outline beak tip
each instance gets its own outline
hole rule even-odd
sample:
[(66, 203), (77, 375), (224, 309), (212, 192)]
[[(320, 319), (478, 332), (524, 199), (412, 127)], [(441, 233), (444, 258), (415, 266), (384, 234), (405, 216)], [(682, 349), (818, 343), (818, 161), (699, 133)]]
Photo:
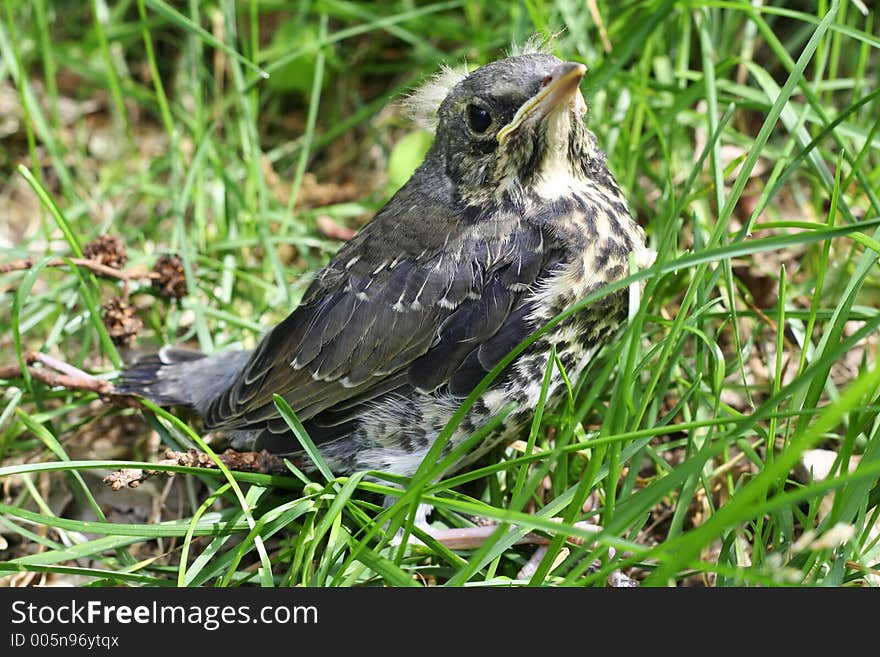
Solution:
[(570, 70), (576, 70), (579, 77), (583, 77), (586, 73), (588, 69), (584, 64), (577, 62), (568, 62), (568, 66), (570, 67)]
[(574, 94), (579, 95), (582, 103), (584, 100), (577, 87), (587, 71), (587, 67), (583, 64), (578, 62), (564, 62), (549, 75), (540, 93), (518, 111), (513, 121), (501, 129), (496, 136), (496, 140), (499, 145), (503, 145), (521, 122), (520, 113), (524, 116), (543, 105), (543, 112), (547, 112), (552, 107), (557, 105), (564, 98)]

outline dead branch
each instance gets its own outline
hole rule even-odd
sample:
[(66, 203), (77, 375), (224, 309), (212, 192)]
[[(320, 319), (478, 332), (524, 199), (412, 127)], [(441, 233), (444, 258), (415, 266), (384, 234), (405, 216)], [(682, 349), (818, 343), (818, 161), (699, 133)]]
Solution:
[[(107, 277), (115, 278), (126, 281), (134, 279), (156, 279), (160, 277), (159, 273), (153, 271), (149, 272), (142, 270), (123, 270), (103, 264), (95, 260), (84, 258), (71, 258), (67, 259), (55, 258), (46, 263), (50, 267), (63, 267), (73, 265), (89, 269), (97, 275)], [(34, 257), (0, 263), (0, 274), (30, 269), (37, 263)]]
[[(29, 352), (23, 355), (27, 372), (32, 378), (50, 387), (59, 387), (71, 390), (96, 393), (106, 400), (118, 405), (140, 407), (139, 399), (133, 396), (117, 394), (115, 387), (111, 381), (98, 378), (50, 355), (39, 352)], [(21, 379), (24, 375), (20, 366), (16, 365), (0, 365), (0, 380)], [(37, 363), (43, 367), (34, 367)]]
[[(24, 355), (27, 372), (33, 378), (51, 387), (63, 387), (67, 389), (87, 391), (102, 394), (112, 394), (115, 386), (109, 381), (98, 378), (79, 369), (69, 364), (39, 352), (30, 352)], [(23, 377), (22, 368), (18, 365), (0, 366), (0, 379), (14, 379)], [(38, 362), (46, 367), (30, 367)]]
[[(231, 470), (264, 474), (290, 474), (282, 457), (264, 450), (257, 452), (240, 452), (229, 449), (218, 455), (221, 462)], [(211, 469), (218, 466), (208, 454), (193, 449), (181, 452), (168, 449), (164, 452), (164, 458), (157, 463), (161, 465), (175, 465)], [(135, 488), (148, 479), (163, 471), (135, 469), (124, 469), (111, 473), (102, 482), (114, 490), (120, 490), (125, 487)], [(174, 472), (164, 471), (168, 476)]]

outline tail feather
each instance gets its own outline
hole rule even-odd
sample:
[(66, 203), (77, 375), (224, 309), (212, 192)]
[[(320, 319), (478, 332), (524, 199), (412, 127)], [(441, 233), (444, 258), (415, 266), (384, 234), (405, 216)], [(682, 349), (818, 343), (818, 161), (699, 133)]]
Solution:
[(204, 413), (209, 403), (231, 385), (250, 357), (251, 351), (229, 351), (206, 356), (200, 352), (178, 348), (166, 347), (157, 353), (140, 358), (122, 373), (116, 387), (117, 393), (139, 395), (162, 405), (192, 406), (199, 414)]
[(119, 394), (134, 394), (147, 398), (160, 405), (166, 406), (177, 405), (193, 405), (191, 392), (182, 377), (186, 369), (175, 366), (200, 360), (206, 357), (201, 352), (176, 348), (166, 347), (156, 353), (141, 357), (123, 372), (115, 387)]

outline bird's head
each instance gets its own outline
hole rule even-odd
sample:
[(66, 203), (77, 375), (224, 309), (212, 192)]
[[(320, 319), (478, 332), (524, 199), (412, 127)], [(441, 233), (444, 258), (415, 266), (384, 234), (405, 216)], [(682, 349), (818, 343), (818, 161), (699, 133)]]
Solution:
[(493, 62), (457, 79), (447, 73), (447, 91), (438, 109), (435, 141), (429, 156), (435, 166), (442, 166), (464, 202), (481, 206), (506, 194), (515, 198), (530, 189), (541, 190), (545, 196), (563, 192), (566, 180), (589, 177), (591, 171), (605, 162), (592, 133), (583, 125), (586, 105), (578, 86), (587, 68), (581, 64), (563, 61), (551, 55), (542, 53), (515, 56)]

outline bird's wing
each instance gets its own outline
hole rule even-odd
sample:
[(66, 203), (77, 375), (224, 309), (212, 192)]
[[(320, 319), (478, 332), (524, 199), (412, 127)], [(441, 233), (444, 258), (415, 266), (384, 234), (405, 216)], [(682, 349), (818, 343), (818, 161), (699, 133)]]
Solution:
[(365, 229), (323, 269), (306, 293), (303, 303), (264, 338), (232, 386), (207, 408), (206, 423), (209, 428), (242, 429), (261, 428), (278, 415), (272, 400), (273, 393), (281, 394), (303, 421), (325, 411), (349, 414), (376, 396), (405, 387), (428, 391), (445, 386), (454, 394), (466, 395), (476, 382), (530, 331), (524, 299), (559, 256), (548, 246), (540, 229), (515, 220), (513, 225), (494, 227), (495, 239), (486, 238), (485, 229), (459, 232), (433, 253), (416, 252), (378, 260), (367, 244), (378, 237)]

